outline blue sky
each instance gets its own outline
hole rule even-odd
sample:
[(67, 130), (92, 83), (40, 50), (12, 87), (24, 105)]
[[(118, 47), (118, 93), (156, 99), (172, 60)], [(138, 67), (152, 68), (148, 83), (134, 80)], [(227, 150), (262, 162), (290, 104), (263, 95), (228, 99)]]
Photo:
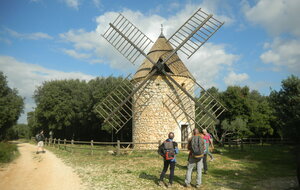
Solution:
[(252, 1), (240, 0), (206, 0), (200, 1), (186, 0), (164, 0), (140, 1), (134, 0), (14, 0), (0, 0), (0, 69), (8, 78), (9, 86), (18, 89), (20, 94), (25, 98), (25, 112), (18, 122), (26, 123), (26, 113), (32, 110), (35, 106), (32, 96), (36, 87), (49, 80), (78, 78), (84, 80), (89, 80), (98, 76), (123, 75), (134, 72), (136, 68), (111, 47), (100, 35), (107, 29), (108, 23), (113, 21), (120, 12), (155, 42), (160, 33), (160, 25), (164, 24), (164, 35), (169, 38), (191, 14), (201, 7), (205, 12), (214, 14), (214, 17), (221, 21), (225, 21), (224, 25), (191, 59), (181, 58), (201, 85), (207, 88), (214, 86), (224, 91), (228, 85), (246, 85), (266, 95), (270, 94), (270, 88), (278, 90), (282, 80), (293, 74), (299, 77), (300, 71), (300, 24), (298, 19), (300, 10), (300, 0), (256, 0)]

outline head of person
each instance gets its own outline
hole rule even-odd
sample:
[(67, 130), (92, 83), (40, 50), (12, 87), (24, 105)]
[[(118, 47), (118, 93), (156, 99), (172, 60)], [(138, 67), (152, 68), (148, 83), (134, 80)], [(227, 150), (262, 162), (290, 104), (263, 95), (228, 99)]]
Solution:
[(173, 132), (170, 132), (168, 135), (169, 140), (170, 139), (174, 139), (174, 135), (175, 136)]
[(205, 129), (202, 130), (202, 131), (205, 136), (207, 134), (207, 130)]
[(193, 131), (193, 135), (198, 135), (199, 134), (199, 130), (196, 128), (194, 128)]

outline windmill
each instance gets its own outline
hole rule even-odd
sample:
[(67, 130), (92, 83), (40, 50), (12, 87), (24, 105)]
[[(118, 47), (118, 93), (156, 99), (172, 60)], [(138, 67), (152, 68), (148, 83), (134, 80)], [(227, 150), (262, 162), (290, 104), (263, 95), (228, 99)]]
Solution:
[[(99, 103), (95, 109), (104, 119), (104, 123), (111, 126), (117, 132), (121, 130), (130, 120), (132, 120), (133, 142), (156, 142), (159, 140), (163, 140), (168, 132), (173, 131), (177, 141), (186, 141), (190, 135), (193, 128), (208, 128), (214, 125), (218, 122), (218, 118), (226, 109), (223, 105), (199, 84), (188, 70), (180, 59), (177, 53), (180, 52), (189, 58), (224, 24), (213, 17), (213, 15), (206, 13), (200, 8), (167, 40), (162, 31), (155, 43), (143, 33), (133, 24), (129, 21), (121, 14), (110, 24), (108, 29), (102, 36), (126, 58), (133, 64), (137, 61), (140, 56), (146, 58), (139, 67), (137, 71), (133, 76), (129, 75), (117, 86), (111, 90), (110, 94)], [(155, 148), (156, 144), (150, 145), (146, 145), (142, 144), (135, 147), (140, 148)], [(152, 45), (151, 50), (146, 54), (144, 51)]]

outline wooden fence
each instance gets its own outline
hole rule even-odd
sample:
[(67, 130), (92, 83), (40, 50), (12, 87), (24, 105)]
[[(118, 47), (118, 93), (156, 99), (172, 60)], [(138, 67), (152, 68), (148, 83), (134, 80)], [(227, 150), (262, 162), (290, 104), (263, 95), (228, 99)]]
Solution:
[[(82, 149), (90, 151), (91, 155), (93, 155), (95, 151), (100, 151), (107, 150), (102, 147), (110, 146), (109, 150), (111, 154), (119, 155), (125, 153), (130, 154), (134, 151), (142, 151), (146, 149), (135, 149), (133, 145), (144, 144), (156, 144), (158, 148), (162, 141), (152, 142), (120, 142), (119, 140), (115, 142), (96, 142), (92, 140), (90, 141), (80, 141), (61, 139), (57, 139), (45, 138), (45, 145), (55, 147), (60, 149), (67, 150), (71, 151), (72, 153), (76, 151), (76, 149)], [(263, 146), (267, 144), (273, 145), (276, 144), (292, 144), (293, 142), (288, 139), (274, 138), (244, 138), (240, 139), (232, 138), (225, 138), (222, 145), (226, 148), (236, 148), (238, 147), (242, 149), (246, 146)], [(186, 147), (187, 142), (176, 142), (183, 147)], [(181, 148), (181, 151), (187, 151), (187, 148)], [(149, 149), (153, 151), (158, 149)]]

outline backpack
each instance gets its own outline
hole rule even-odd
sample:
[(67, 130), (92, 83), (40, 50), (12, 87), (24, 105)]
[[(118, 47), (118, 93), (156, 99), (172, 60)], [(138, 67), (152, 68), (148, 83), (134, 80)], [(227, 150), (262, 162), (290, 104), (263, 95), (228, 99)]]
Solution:
[(35, 137), (35, 139), (38, 143), (40, 140), (41, 139), (40, 134), (37, 134)]
[(174, 142), (170, 141), (164, 141), (160, 146), (158, 150), (158, 153), (166, 159), (164, 160), (171, 160), (175, 158), (175, 153)]
[(205, 150), (205, 144), (203, 138), (202, 138), (199, 136), (193, 136), (191, 141), (191, 145), (192, 153), (194, 154), (192, 154), (195, 159), (199, 159), (199, 160), (204, 156)]

